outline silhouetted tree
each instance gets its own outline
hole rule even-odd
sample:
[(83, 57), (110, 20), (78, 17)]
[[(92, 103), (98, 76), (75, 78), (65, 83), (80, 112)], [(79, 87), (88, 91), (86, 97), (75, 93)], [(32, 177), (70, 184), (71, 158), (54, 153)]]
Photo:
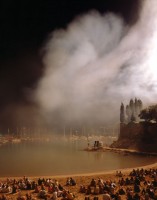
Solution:
[[(141, 100), (136, 98), (134, 99), (136, 100), (130, 99), (130, 100), (129, 104), (126, 106), (125, 113), (124, 111), (124, 107), (123, 103), (121, 104), (120, 113), (120, 120), (123, 124), (124, 121), (128, 123), (132, 121), (139, 121), (139, 115), (142, 109), (143, 105)], [(125, 119), (125, 115), (126, 113), (126, 117)]]
[(131, 118), (131, 112), (129, 104), (128, 106), (127, 104), (126, 109), (127, 121), (129, 122)]
[(144, 119), (144, 120), (149, 122), (150, 120), (151, 122), (151, 118), (150, 114), (149, 109), (143, 109), (139, 115), (140, 119)]
[(149, 109), (150, 114), (152, 119), (153, 120), (157, 122), (157, 105), (152, 105), (154, 106), (150, 106)]
[(135, 115), (140, 114), (138, 113), (139, 111), (138, 101), (136, 97), (135, 100), (135, 104), (134, 102), (135, 111)]
[(138, 103), (138, 105), (140, 112), (143, 108), (143, 104), (141, 100), (139, 98)]
[(129, 107), (130, 106), (131, 111), (133, 114), (134, 108), (134, 102), (132, 98), (130, 101)]
[(153, 120), (157, 122), (157, 105), (152, 105), (154, 106), (150, 106), (147, 108), (142, 110), (140, 114), (139, 115), (140, 118), (145, 120), (146, 121), (151, 122), (149, 121)]
[(130, 121), (133, 122), (137, 121), (136, 120), (136, 118), (134, 114), (135, 113), (132, 113)]
[(125, 104), (121, 103), (120, 112), (120, 122), (123, 123), (125, 122), (125, 116), (124, 105)]

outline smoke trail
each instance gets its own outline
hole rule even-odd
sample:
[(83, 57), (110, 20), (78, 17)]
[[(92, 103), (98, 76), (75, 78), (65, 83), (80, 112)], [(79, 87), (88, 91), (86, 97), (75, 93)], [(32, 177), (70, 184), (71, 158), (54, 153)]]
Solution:
[(96, 10), (89, 13), (76, 19), (64, 30), (57, 30), (53, 33), (45, 47), (45, 52), (44, 62), (46, 66), (45, 74), (39, 84), (36, 96), (45, 114), (52, 117), (57, 113), (64, 121), (107, 121), (115, 119), (118, 121), (120, 101), (128, 100), (132, 97), (142, 98), (144, 102), (151, 103), (157, 98), (157, 86), (156, 84), (157, 76), (155, 64), (156, 64), (155, 56), (157, 45), (155, 39), (157, 35), (157, 3), (153, 0), (146, 0), (143, 6), (139, 20), (133, 27), (126, 27), (122, 19), (113, 14), (100, 15)]

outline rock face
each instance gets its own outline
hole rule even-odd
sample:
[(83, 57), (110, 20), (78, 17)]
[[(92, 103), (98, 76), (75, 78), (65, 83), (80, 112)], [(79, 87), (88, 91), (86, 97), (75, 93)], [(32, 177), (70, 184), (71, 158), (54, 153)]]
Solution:
[(157, 152), (157, 123), (143, 122), (137, 123), (131, 122), (127, 124), (123, 123), (120, 123), (120, 133), (117, 141), (113, 142), (110, 147), (115, 148), (136, 149), (134, 150), (136, 150), (148, 152)]

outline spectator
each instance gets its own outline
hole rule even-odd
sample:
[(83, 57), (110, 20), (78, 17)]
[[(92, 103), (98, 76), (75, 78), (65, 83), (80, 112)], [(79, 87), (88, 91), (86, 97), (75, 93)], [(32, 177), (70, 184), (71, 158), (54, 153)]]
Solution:
[(111, 198), (110, 194), (106, 191), (104, 191), (103, 198), (103, 200), (111, 200)]

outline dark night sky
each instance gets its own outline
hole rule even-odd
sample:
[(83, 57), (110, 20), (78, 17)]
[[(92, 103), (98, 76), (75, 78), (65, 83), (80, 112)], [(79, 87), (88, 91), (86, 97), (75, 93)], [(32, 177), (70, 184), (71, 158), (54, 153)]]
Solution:
[(0, 10), (1, 26), (1, 59), (4, 60), (10, 59), (12, 57), (16, 57), (16, 53), (22, 50), (24, 51), (31, 47), (40, 47), (45, 38), (47, 34), (53, 30), (59, 28), (64, 27), (70, 22), (78, 15), (86, 12), (92, 9), (98, 10), (102, 13), (109, 11), (115, 12), (121, 14), (125, 19), (127, 23), (131, 23), (135, 21), (137, 16), (138, 10), (137, 10), (139, 5), (138, 0), (117, 0), (119, 1), (111, 0), (100, 0), (96, 1), (86, 0), (87, 1), (79, 0), (74, 1), (70, 0), (53, 0), (25, 1), (20, 1), (6, 0), (2, 1)]
[[(25, 0), (20, 1), (14, 0), (2, 0), (0, 4), (0, 70), (0, 114), (1, 112), (0, 121), (0, 127), (3, 127), (11, 125), (15, 126), (15, 114), (19, 105), (29, 106), (34, 109), (35, 104), (32, 104), (31, 100), (26, 97), (25, 93), (26, 89), (34, 88), (42, 75), (44, 68), (42, 61), (42, 57), (40, 53), (40, 50), (44, 43), (49, 33), (56, 29), (65, 28), (67, 24), (71, 22), (76, 16), (93, 9), (100, 11), (102, 13), (109, 11), (114, 12), (123, 16), (126, 23), (133, 24), (137, 19), (140, 6), (140, 0), (37, 0), (39, 1)], [(30, 117), (28, 112), (25, 116)]]

